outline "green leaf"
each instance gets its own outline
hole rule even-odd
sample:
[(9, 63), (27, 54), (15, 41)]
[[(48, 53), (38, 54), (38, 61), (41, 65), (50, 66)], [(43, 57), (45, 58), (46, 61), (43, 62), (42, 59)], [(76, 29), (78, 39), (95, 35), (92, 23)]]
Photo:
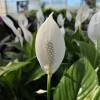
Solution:
[(38, 80), (40, 78), (46, 74), (42, 71), (41, 67), (37, 67), (32, 74), (30, 78), (27, 83), (29, 82)]
[(34, 81), (40, 78), (44, 75), (46, 74), (41, 70), (43, 69), (39, 68), (32, 74), (32, 77), (31, 77)]
[[(99, 86), (98, 83), (97, 75), (95, 71), (88, 60), (85, 58), (83, 58), (81, 59), (71, 66), (69, 70), (65, 71), (64, 75), (61, 79), (61, 80), (58, 85), (54, 93), (54, 100), (96, 100), (92, 98), (96, 98), (96, 95), (99, 96), (97, 95)], [(100, 99), (95, 99), (98, 100)]]
[(95, 95), (93, 99), (94, 100), (100, 100), (100, 88), (99, 86), (96, 92), (95, 93), (94, 91)]
[(74, 34), (73, 34), (72, 38), (78, 40), (85, 41), (85, 37), (83, 33), (79, 31), (78, 31)]
[(21, 69), (21, 68), (26, 66), (26, 65), (30, 63), (30, 61), (21, 62), (17, 61), (13, 61), (15, 62), (10, 62), (5, 66), (0, 67), (0, 76), (8, 74), (10, 72), (15, 71)]
[(31, 46), (30, 44), (26, 42), (24, 46), (24, 51), (25, 53), (29, 58), (32, 57), (36, 56), (35, 51), (35, 43), (36, 33), (31, 34), (33, 35), (33, 39), (32, 44)]
[(89, 44), (84, 42), (78, 41), (80, 49), (82, 56), (86, 57), (90, 62), (95, 69), (100, 63), (100, 54), (99, 53), (95, 48), (93, 44)]
[(95, 64), (94, 60), (95, 62), (96, 52), (95, 47), (91, 44), (90, 44), (83, 42), (80, 41), (79, 43), (80, 49), (82, 56), (87, 57), (88, 60), (90, 61), (93, 66), (94, 66), (94, 62)]

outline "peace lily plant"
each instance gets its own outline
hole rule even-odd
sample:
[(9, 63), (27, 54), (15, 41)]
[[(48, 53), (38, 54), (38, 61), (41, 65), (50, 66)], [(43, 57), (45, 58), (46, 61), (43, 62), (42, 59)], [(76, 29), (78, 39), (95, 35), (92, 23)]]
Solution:
[(15, 40), (16, 42), (20, 41), (21, 46), (23, 46), (23, 39), (22, 35), (21, 30), (20, 28), (17, 29), (14, 24), (12, 20), (8, 17), (7, 16), (3, 16), (1, 17), (5, 24), (12, 30), (16, 37)]
[[(37, 34), (36, 33), (36, 21), (35, 14), (37, 13), (36, 11), (32, 11), (32, 15), (31, 16), (30, 12), (28, 16), (31, 22), (30, 24), (24, 14), (22, 14), (15, 20), (19, 23), (17, 29), (13, 21), (8, 17), (6, 16), (0, 17), (0, 73), (0, 100), (41, 100), (39, 99), (46, 100), (100, 100), (100, 53), (99, 49), (100, 43), (99, 37), (100, 39), (100, 11), (95, 14), (94, 14), (90, 21), (89, 25), (87, 25), (88, 27), (81, 26), (84, 27), (78, 32), (74, 34), (74, 26), (75, 16), (72, 12), (73, 18), (70, 25), (69, 22), (64, 24), (66, 15), (66, 14), (65, 10), (68, 8), (59, 11), (48, 9), (47, 9), (43, 11), (46, 17), (50, 12), (54, 11), (55, 13), (54, 17), (57, 18), (57, 24), (54, 20), (53, 17), (53, 13), (51, 13), (47, 19), (40, 24)], [(12, 45), (11, 39), (9, 35), (9, 27), (16, 36), (15, 40), (23, 46), (22, 49), (20, 46), (16, 44)], [(87, 12), (87, 9), (83, 8), (86, 10), (82, 10), (81, 14), (79, 14), (79, 19), (77, 18), (81, 25), (81, 23), (85, 17), (85, 19), (87, 18), (85, 12)], [(33, 32), (33, 38), (32, 45), (28, 45), (31, 44), (32, 37), (31, 33), (28, 29), (29, 27), (32, 32)], [(62, 27), (66, 29), (66, 33), (65, 36), (61, 30)], [(65, 45), (66, 43), (67, 48), (66, 55), (65, 52)], [(50, 88), (51, 79), (52, 77), (52, 85)], [(86, 32), (86, 28), (88, 28), (87, 33), (89, 34), (85, 34)], [(29, 43), (27, 43), (23, 44), (24, 40)], [(46, 80), (45, 73), (47, 76), (47, 82), (45, 82)], [(89, 41), (91, 40), (95, 45), (94, 45)], [(47, 85), (47, 89), (45, 89), (46, 83)], [(5, 23), (8, 26), (8, 27), (5, 27)], [(46, 93), (48, 98), (45, 97)], [(36, 63), (38, 59), (39, 63)], [(59, 67), (61, 63), (61, 67), (59, 69)], [(5, 38), (6, 34), (8, 36)], [(40, 17), (39, 21), (42, 18)], [(28, 26), (31, 25), (30, 27)], [(81, 34), (83, 33), (84, 35)], [(97, 48), (98, 50), (95, 49)], [(36, 58), (37, 55), (37, 60)], [(65, 42), (64, 41), (65, 38)]]
[(100, 11), (98, 12), (92, 16), (92, 17), (88, 26), (88, 36), (95, 45), (97, 49), (97, 46), (100, 47)]
[(59, 14), (57, 18), (57, 21), (60, 27), (61, 32), (63, 35), (64, 37), (65, 33), (65, 29), (64, 27), (65, 17), (64, 19), (62, 14)]
[(69, 19), (67, 20), (71, 22), (72, 18), (72, 16), (71, 12), (67, 7), (66, 14), (66, 18)]
[[(9, 17), (5, 16), (3, 16), (1, 17), (5, 24), (12, 30), (15, 35), (16, 36), (15, 41), (16, 42), (20, 41), (22, 47), (23, 45), (23, 41), (22, 32), (23, 30), (23, 34), (26, 41), (30, 44), (32, 44), (32, 40), (33, 40), (31, 32), (28, 30), (28, 21), (24, 14), (20, 14), (22, 15), (19, 15), (18, 20), (18, 25), (19, 25), (18, 29), (16, 28), (13, 22)], [(21, 32), (21, 30), (22, 30), (22, 31)]]
[(18, 23), (20, 27), (22, 26), (26, 28), (28, 28), (28, 21), (24, 14), (20, 14), (18, 17)]
[(28, 21), (24, 14), (20, 14), (18, 18), (18, 23), (23, 32), (24, 37), (27, 42), (31, 45), (32, 45), (33, 37), (32, 39), (32, 34), (28, 29), (28, 25), (29, 27)]
[(36, 51), (36, 55), (39, 62), (41, 66), (41, 67), (46, 74), (48, 75), (47, 80), (47, 91), (48, 89), (47, 95), (47, 99), (50, 100), (50, 83), (52, 75), (53, 74), (56, 72), (60, 65), (64, 57), (65, 53), (65, 45), (63, 36), (58, 26), (54, 20), (53, 17), (53, 13), (51, 13), (47, 19), (45, 21), (40, 27), (37, 33), (36, 38), (35, 47)]
[(37, 22), (37, 31), (41, 25), (44, 21), (45, 20), (44, 15), (42, 9), (39, 9), (36, 14)]
[(81, 30), (81, 24), (90, 17), (92, 10), (87, 6), (89, 5), (84, 4), (86, 5), (81, 6), (79, 10), (78, 9), (75, 21), (75, 33), (78, 29)]

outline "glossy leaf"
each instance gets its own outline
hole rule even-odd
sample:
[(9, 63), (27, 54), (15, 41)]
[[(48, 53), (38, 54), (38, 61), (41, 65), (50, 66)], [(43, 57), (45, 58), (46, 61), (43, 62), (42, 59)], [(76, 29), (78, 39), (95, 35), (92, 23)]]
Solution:
[(45, 74), (40, 67), (40, 66), (36, 68), (30, 78), (28, 82), (34, 81), (39, 79), (40, 78), (45, 75)]
[(83, 57), (87, 57), (87, 58), (90, 62), (94, 68), (95, 68), (100, 65), (100, 52), (99, 54), (98, 50), (96, 50), (94, 45), (93, 44), (89, 44), (84, 42), (79, 41), (79, 43), (78, 41), (79, 45), (81, 53), (81, 54)]
[(24, 62), (20, 62), (16, 61), (18, 62), (14, 61), (14, 62), (10, 62), (5, 66), (0, 67), (0, 76), (7, 74), (10, 72), (15, 71), (22, 68), (23, 67), (24, 67), (31, 62), (28, 61)]
[(79, 41), (78, 44), (79, 42), (80, 52), (81, 50), (81, 55), (88, 58), (88, 59), (91, 63), (94, 67), (94, 63), (96, 55), (96, 51), (93, 45), (91, 44), (90, 44), (83, 42)]
[[(88, 60), (85, 58), (81, 58), (81, 59), (71, 66), (69, 70), (67, 71), (65, 71), (64, 75), (61, 79), (61, 80), (58, 85), (54, 93), (54, 100), (95, 100), (92, 98), (96, 98), (96, 91), (98, 94), (99, 87), (97, 75), (95, 71)], [(97, 100), (99, 100), (98, 97)]]

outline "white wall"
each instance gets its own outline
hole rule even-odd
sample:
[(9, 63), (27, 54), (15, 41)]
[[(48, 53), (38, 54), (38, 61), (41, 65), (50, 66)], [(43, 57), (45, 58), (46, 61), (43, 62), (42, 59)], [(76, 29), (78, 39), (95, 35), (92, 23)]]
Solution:
[(17, 13), (17, 9), (16, 2), (18, 0), (6, 0), (7, 9), (7, 13), (10, 14)]
[(5, 0), (0, 0), (0, 17), (2, 15), (6, 15), (6, 11)]
[(40, 0), (29, 0), (29, 7), (28, 5), (29, 9), (29, 10), (36, 9), (40, 8)]
[[(67, 4), (67, 0), (28, 0), (29, 2), (28, 9), (29, 11), (33, 9), (36, 9), (40, 8), (40, 4), (44, 2), (46, 3), (46, 8), (50, 7), (59, 9), (64, 8), (65, 8)], [(17, 14), (17, 3), (15, 2), (20, 1), (27, 1), (25, 0), (6, 0), (7, 4), (7, 13), (13, 15)]]
[[(27, 1), (25, 0), (6, 0), (7, 4), (7, 13), (10, 14), (16, 14), (17, 12), (17, 1)], [(39, 0), (29, 0), (28, 10), (37, 9), (39, 8)]]

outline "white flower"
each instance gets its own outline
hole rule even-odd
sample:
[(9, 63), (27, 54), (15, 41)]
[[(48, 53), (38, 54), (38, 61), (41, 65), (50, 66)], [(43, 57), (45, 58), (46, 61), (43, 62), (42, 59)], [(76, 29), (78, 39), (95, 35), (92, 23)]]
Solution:
[(21, 14), (18, 19), (18, 23), (23, 32), (25, 40), (29, 43), (32, 44), (32, 42), (33, 38), (31, 33), (28, 29), (28, 21), (24, 14)]
[(62, 14), (59, 14), (57, 18), (57, 21), (60, 26), (64, 26), (64, 23), (65, 19), (64, 19)]
[(30, 43), (31, 46), (33, 39), (33, 37), (30, 31), (24, 27), (22, 25), (21, 28), (23, 32), (25, 40), (29, 43)]
[(20, 14), (18, 18), (18, 23), (20, 27), (23, 26), (26, 28), (28, 28), (28, 21), (24, 14)]
[(65, 35), (65, 29), (66, 28), (62, 27), (60, 29), (63, 36)]
[(36, 14), (37, 20), (37, 29), (39, 29), (39, 28), (44, 21), (45, 19), (43, 13), (41, 9), (40, 8)]
[(9, 17), (5, 16), (1, 16), (2, 19), (7, 26), (12, 30), (15, 35), (17, 35), (16, 32), (16, 27), (15, 27), (13, 22)]
[(81, 6), (77, 13), (75, 23), (75, 33), (80, 27), (81, 29), (81, 24), (86, 20), (87, 20), (89, 16), (92, 11), (88, 6), (89, 5), (85, 5)]
[(16, 29), (16, 26), (15, 28), (14, 24), (11, 19), (5, 16), (2, 16), (2, 19), (7, 26), (11, 29), (16, 36), (16, 38), (20, 41), (21, 45), (22, 47), (23, 45), (23, 39), (22, 34), (20, 28)]
[(38, 94), (42, 94), (48, 92), (46, 90), (40, 89), (39, 90), (35, 92)]
[(64, 37), (65, 33), (65, 30), (64, 25), (65, 17), (64, 19), (62, 14), (59, 14), (57, 18), (57, 21), (59, 25), (61, 28), (60, 27), (61, 32), (63, 35)]
[(92, 16), (92, 17), (88, 26), (88, 37), (92, 40), (90, 41), (94, 42), (94, 44), (97, 44), (97, 41), (100, 45), (100, 11), (98, 12)]
[(69, 9), (68, 8), (66, 12), (66, 16), (69, 22), (70, 21), (72, 20), (72, 15)]
[(37, 59), (38, 59), (41, 66), (44, 71), (44, 72), (48, 74), (49, 70), (49, 66), (51, 70), (51, 73), (53, 73), (57, 70), (61, 63), (64, 57), (65, 51), (65, 45), (63, 35), (62, 35), (60, 30), (58, 26), (54, 20), (53, 19), (52, 15), (53, 13), (49, 15), (49, 16), (43, 24), (42, 24), (37, 33), (35, 46)]
[(20, 42), (22, 48), (23, 46), (23, 40), (22, 33), (20, 28), (16, 29), (16, 32), (17, 36), (15, 38), (14, 43), (16, 43)]

